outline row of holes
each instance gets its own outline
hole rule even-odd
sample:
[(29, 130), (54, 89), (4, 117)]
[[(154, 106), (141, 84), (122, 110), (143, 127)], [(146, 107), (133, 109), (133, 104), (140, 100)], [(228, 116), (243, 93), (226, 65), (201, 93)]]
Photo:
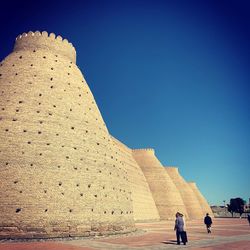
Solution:
[[(125, 188), (124, 190), (120, 189), (118, 190), (121, 192), (123, 192), (121, 191), (126, 192)], [(18, 182), (18, 180), (16, 180), (12, 183), (17, 184)], [(62, 182), (59, 182), (58, 185), (61, 186), (62, 186)], [(78, 187), (81, 185), (78, 183), (75, 185)], [(88, 184), (88, 188), (92, 187), (91, 186), (91, 184)], [(105, 186), (102, 186), (102, 189), (105, 189)], [(116, 190), (116, 188), (114, 187), (111, 189)], [(42, 184), (42, 181), (40, 181), (39, 184)]]
[[(23, 210), (21, 208), (17, 208), (16, 211), (16, 213), (19, 213)], [(131, 214), (134, 212), (132, 211), (126, 211), (126, 214)], [(73, 213), (73, 209), (69, 209), (70, 214), (72, 211)], [(112, 216), (114, 214), (116, 213), (113, 211), (111, 211)], [(48, 209), (45, 209), (44, 212), (48, 212)], [(107, 214), (107, 211), (102, 212), (105, 214)], [(123, 214), (125, 212), (121, 211), (120, 214)], [(92, 212), (94, 212), (94, 209), (91, 209)]]

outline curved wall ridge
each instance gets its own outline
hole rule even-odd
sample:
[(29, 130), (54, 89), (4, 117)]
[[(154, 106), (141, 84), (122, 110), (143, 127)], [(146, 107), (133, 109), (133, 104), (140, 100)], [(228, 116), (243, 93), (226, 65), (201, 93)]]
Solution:
[(205, 216), (206, 213), (210, 213), (208, 214), (212, 217), (214, 217), (212, 210), (207, 201), (198, 188), (195, 182), (188, 182), (188, 183), (192, 189), (196, 196), (201, 206), (204, 216)]
[(141, 168), (146, 178), (153, 196), (156, 205), (161, 219), (166, 220), (173, 220), (177, 211), (182, 212), (188, 218), (187, 212), (185, 207), (181, 196), (178, 189), (169, 176), (160, 162), (154, 154), (152, 150), (135, 150), (135, 148), (132, 152), (134, 158), (138, 164)]
[(69, 43), (67, 39), (63, 39), (60, 35), (57, 36), (53, 33), (48, 34), (46, 31), (41, 32), (39, 31), (34, 32), (30, 31), (31, 32), (20, 34), (22, 35), (17, 36), (14, 47), (14, 51), (27, 50), (47, 50), (47, 52), (56, 53), (54, 54), (59, 54), (66, 57), (71, 61), (76, 64), (76, 52), (74, 46), (70, 43)]
[(181, 175), (180, 175), (177, 167), (175, 167), (165, 166), (165, 170), (169, 175), (175, 184), (178, 189), (180, 193), (186, 208), (188, 215), (189, 219), (199, 219), (203, 217), (203, 212), (199, 202), (195, 194), (191, 188)]
[[(0, 238), (14, 238), (86, 236), (92, 234), (107, 234), (115, 232), (126, 232), (134, 230), (133, 207), (131, 199), (131, 193), (126, 170), (117, 156), (117, 152), (114, 146), (94, 98), (81, 72), (72, 60), (64, 54), (54, 52), (54, 48), (49, 45), (45, 49), (41, 49), (40, 45), (49, 42), (50, 38), (38, 33), (28, 34), (18, 38), (15, 46), (20, 47), (3, 60), (0, 65), (0, 171)], [(60, 44), (69, 44), (57, 38)], [(28, 47), (30, 40), (34, 50)]]
[(128, 174), (128, 178), (132, 194), (133, 208), (134, 219), (136, 222), (151, 221), (156, 221), (160, 220), (160, 217), (147, 181), (141, 169), (135, 160), (132, 155), (132, 150), (124, 144), (112, 136), (113, 143), (118, 149), (118, 153), (122, 160), (124, 168), (126, 169)]

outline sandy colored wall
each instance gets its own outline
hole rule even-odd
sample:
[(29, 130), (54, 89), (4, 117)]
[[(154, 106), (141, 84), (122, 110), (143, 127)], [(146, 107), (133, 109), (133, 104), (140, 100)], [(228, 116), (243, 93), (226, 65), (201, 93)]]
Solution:
[(188, 215), (189, 219), (199, 219), (203, 218), (203, 211), (197, 198), (195, 194), (191, 188), (181, 175), (180, 175), (177, 167), (165, 167), (165, 170), (169, 175), (177, 187), (180, 193), (186, 208)]
[(213, 216), (214, 218), (213, 213), (210, 206), (209, 205), (207, 201), (198, 188), (195, 182), (188, 182), (188, 183), (192, 189), (196, 196), (199, 202), (203, 212), (204, 216), (205, 216), (206, 213), (210, 213), (209, 214), (212, 218)]
[(135, 160), (132, 155), (132, 150), (122, 143), (113, 137), (113, 141), (115, 145), (118, 149), (118, 153), (122, 159), (122, 163), (128, 174), (128, 177), (132, 194), (134, 217), (135, 221), (139, 222), (146, 221), (156, 221), (160, 219), (159, 214), (157, 209), (148, 184), (144, 175), (141, 169)]
[(153, 196), (156, 205), (160, 215), (160, 218), (164, 220), (174, 220), (177, 211), (181, 212), (187, 216), (187, 212), (182, 199), (179, 191), (174, 183), (167, 173), (164, 168), (156, 157), (153, 149), (137, 149), (133, 151), (133, 156), (142, 170), (146, 178)]
[(55, 38), (54, 34), (30, 33), (17, 37), (14, 51), (0, 63), (0, 166), (1, 170), (0, 183), (0, 237), (38, 237), (71, 236), (123, 231), (130, 231), (134, 229), (133, 208), (127, 174), (116, 154), (117, 153), (93, 96), (83, 76), (75, 63), (75, 49), (71, 44), (59, 37)]

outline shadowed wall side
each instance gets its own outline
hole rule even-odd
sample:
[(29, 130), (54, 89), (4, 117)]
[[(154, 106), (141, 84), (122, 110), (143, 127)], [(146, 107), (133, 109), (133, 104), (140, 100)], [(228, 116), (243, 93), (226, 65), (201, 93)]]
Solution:
[(126, 169), (131, 190), (132, 194), (133, 208), (134, 218), (136, 222), (149, 221), (155, 221), (160, 220), (160, 217), (149, 187), (145, 177), (141, 169), (135, 160), (132, 155), (132, 150), (118, 140), (112, 136), (113, 142), (118, 148), (118, 153), (122, 160), (122, 164)]
[(141, 168), (146, 178), (153, 196), (156, 205), (159, 212), (160, 218), (163, 220), (173, 220), (177, 211), (182, 212), (187, 218), (187, 212), (179, 191), (155, 155), (153, 149), (135, 149), (131, 152), (133, 152), (133, 156), (136, 161)]
[(190, 219), (198, 219), (203, 218), (203, 211), (198, 200), (196, 196), (191, 188), (181, 175), (180, 175), (177, 167), (165, 167), (165, 170), (169, 175), (177, 187), (180, 193), (187, 210), (188, 215)]
[(201, 207), (203, 211), (204, 217), (206, 213), (210, 213), (208, 214), (212, 217), (214, 217), (213, 213), (210, 206), (209, 205), (207, 201), (198, 188), (195, 182), (188, 182), (188, 183), (192, 189), (195, 194), (197, 198), (200, 203)]

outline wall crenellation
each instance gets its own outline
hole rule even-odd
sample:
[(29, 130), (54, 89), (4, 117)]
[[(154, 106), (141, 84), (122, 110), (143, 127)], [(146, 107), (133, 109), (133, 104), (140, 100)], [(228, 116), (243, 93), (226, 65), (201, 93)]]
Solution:
[(152, 148), (142, 148), (138, 149), (133, 149), (131, 150), (135, 152), (140, 151), (145, 152), (145, 151), (149, 152), (153, 152), (154, 154), (154, 149)]
[(73, 45), (66, 39), (64, 39), (59, 35), (56, 36), (54, 33), (49, 33), (45, 31), (42, 32), (38, 31), (34, 32), (30, 31), (27, 33), (23, 33), (16, 37), (16, 43), (15, 41), (14, 51), (27, 50), (38, 50), (40, 49), (49, 51), (53, 51), (69, 58), (72, 62), (76, 63), (76, 51)]

